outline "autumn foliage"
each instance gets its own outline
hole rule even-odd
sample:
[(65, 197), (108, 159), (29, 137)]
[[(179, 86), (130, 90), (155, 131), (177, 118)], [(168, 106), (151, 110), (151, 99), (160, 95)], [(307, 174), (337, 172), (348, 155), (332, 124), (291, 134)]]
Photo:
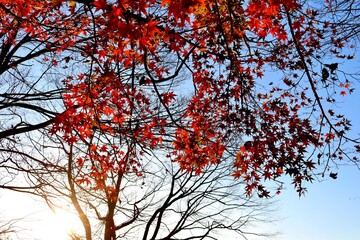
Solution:
[[(50, 133), (59, 136), (70, 146), (81, 145), (84, 151), (76, 156), (75, 163), (87, 170), (77, 177), (77, 182), (107, 193), (109, 199), (117, 200), (118, 190), (106, 181), (110, 174), (142, 174), (141, 168), (142, 158), (146, 155), (165, 151), (168, 159), (179, 164), (184, 171), (196, 171), (199, 175), (204, 167), (221, 162), (227, 156), (233, 159), (233, 177), (246, 180), (248, 194), (256, 191), (262, 196), (269, 196), (270, 192), (265, 186), (266, 181), (276, 182), (284, 175), (289, 175), (300, 194), (304, 191), (303, 182), (312, 180), (315, 169), (333, 160), (346, 158), (355, 161), (350, 152), (359, 151), (359, 144), (345, 136), (351, 124), (344, 116), (336, 114), (330, 109), (335, 97), (352, 93), (351, 83), (348, 79), (337, 76), (338, 65), (324, 66), (322, 60), (327, 53), (340, 61), (351, 56), (341, 54), (342, 50), (351, 45), (351, 40), (338, 33), (337, 26), (319, 15), (319, 11), (298, 0), (177, 0), (125, 0), (121, 1), (103, 0), (74, 1), (54, 0), (0, 0), (2, 50), (0, 58), (2, 72), (9, 71), (34, 57), (58, 70), (81, 62), (81, 67), (62, 75), (62, 107), (48, 123)], [(21, 46), (26, 44), (32, 48), (23, 49), (19, 59), (10, 54), (19, 51), (12, 46)], [(342, 147), (344, 143), (356, 148), (345, 155)], [(330, 6), (324, 1), (323, 6)]]

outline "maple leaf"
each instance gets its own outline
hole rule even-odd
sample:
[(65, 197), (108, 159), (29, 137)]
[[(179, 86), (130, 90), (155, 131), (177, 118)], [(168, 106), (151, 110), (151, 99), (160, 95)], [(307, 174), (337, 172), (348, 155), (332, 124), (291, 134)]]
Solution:
[(332, 133), (327, 133), (326, 132), (325, 137), (326, 135), (325, 142), (329, 142), (329, 141), (334, 139), (335, 135)]
[(337, 179), (337, 174), (339, 173), (335, 173), (331, 172), (329, 175), (331, 178), (336, 179)]
[(324, 82), (328, 79), (330, 75), (327, 69), (325, 68), (323, 68), (322, 71), (322, 81)]
[(357, 152), (360, 152), (360, 145), (356, 145), (355, 148)]
[(338, 63), (333, 63), (331, 64), (324, 64), (324, 66), (330, 69), (331, 74), (334, 74), (335, 71), (338, 67)]
[(162, 96), (163, 101), (165, 105), (169, 105), (171, 101), (173, 101), (175, 98), (176, 96), (177, 95), (172, 92), (166, 92), (168, 93), (163, 93)]
[(103, 10), (107, 8), (107, 0), (95, 0), (94, 3), (93, 3), (96, 8), (96, 11)]
[(99, 51), (98, 50), (99, 59), (105, 58), (107, 55), (107, 51), (103, 50)]
[(242, 175), (242, 173), (240, 171), (236, 170), (234, 170), (232, 174), (233, 177), (237, 179), (241, 177)]

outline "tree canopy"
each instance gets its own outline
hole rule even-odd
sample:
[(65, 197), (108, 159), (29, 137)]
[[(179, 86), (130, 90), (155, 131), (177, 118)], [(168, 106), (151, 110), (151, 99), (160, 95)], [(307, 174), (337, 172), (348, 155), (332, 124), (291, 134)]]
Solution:
[[(351, 122), (334, 108), (337, 101), (353, 92), (353, 82), (358, 80), (358, 75), (346, 71), (345, 65), (353, 61), (359, 34), (359, 4), (355, 1), (251, 0), (137, 0), (79, 0), (75, 1), (53, 0), (0, 0), (0, 75), (0, 133), (1, 153), (8, 169), (22, 170), (35, 177), (26, 191), (49, 185), (44, 175), (62, 171), (67, 175), (70, 198), (80, 216), (84, 214), (75, 189), (105, 193), (110, 217), (120, 197), (125, 179), (129, 176), (143, 177), (146, 172), (144, 165), (150, 157), (161, 156), (163, 162), (176, 163), (182, 171), (202, 175), (209, 167), (231, 162), (232, 170), (228, 175), (245, 182), (246, 194), (258, 193), (262, 198), (273, 194), (266, 183), (278, 184), (274, 192), (281, 193), (281, 176), (288, 175), (300, 195), (304, 193), (303, 181), (312, 181), (316, 175), (328, 173), (331, 165), (340, 162), (358, 163), (357, 155), (360, 151), (359, 139), (350, 134)], [(109, 231), (106, 239), (112, 239), (114, 223), (108, 220)], [(22, 191), (25, 189), (5, 184), (1, 187)], [(66, 158), (58, 158), (54, 149), (60, 149)], [(9, 174), (4, 182), (14, 179), (16, 174)], [(82, 224), (89, 225), (85, 216)], [(23, 166), (32, 161), (31, 168)]]

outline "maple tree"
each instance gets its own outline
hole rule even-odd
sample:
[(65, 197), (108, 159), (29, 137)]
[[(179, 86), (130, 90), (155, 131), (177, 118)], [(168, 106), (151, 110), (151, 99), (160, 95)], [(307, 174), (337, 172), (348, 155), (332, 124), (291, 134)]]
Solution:
[[(107, 194), (110, 213), (119, 199), (123, 178), (133, 174), (141, 178), (143, 163), (149, 156), (166, 152), (163, 160), (177, 163), (182, 170), (200, 174), (210, 165), (220, 164), (225, 158), (233, 161), (232, 177), (246, 181), (246, 194), (251, 195), (254, 191), (267, 198), (271, 194), (265, 182), (278, 183), (283, 175), (288, 175), (299, 193), (304, 194), (303, 181), (312, 181), (318, 168), (323, 175), (333, 162), (344, 161), (358, 162), (356, 155), (360, 150), (359, 140), (348, 136), (351, 124), (347, 118), (333, 109), (337, 99), (353, 92), (352, 82), (357, 78), (341, 70), (342, 64), (353, 59), (358, 35), (358, 4), (352, 1), (326, 1), (315, 3), (297, 0), (240, 1), (236, 0), (199, 0), (163, 1), (149, 0), (132, 1), (90, 0), (67, 1), (59, 0), (46, 1), (0, 0), (1, 25), (0, 34), (2, 41), (0, 59), (0, 72), (3, 77), (1, 98), (2, 122), (0, 135), (3, 154), (26, 152), (17, 151), (21, 136), (38, 131), (39, 136), (50, 133), (70, 149), (78, 150), (67, 166), (81, 169), (70, 183)], [(113, 175), (120, 176), (116, 182), (110, 180)], [(280, 193), (281, 182), (274, 192)], [(329, 57), (336, 59), (328, 62)]]

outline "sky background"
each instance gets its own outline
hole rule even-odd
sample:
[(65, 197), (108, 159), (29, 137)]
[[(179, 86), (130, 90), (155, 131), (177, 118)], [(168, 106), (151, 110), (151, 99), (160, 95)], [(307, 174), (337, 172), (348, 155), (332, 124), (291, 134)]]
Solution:
[[(308, 190), (306, 195), (299, 198), (293, 187), (288, 185), (287, 189), (279, 196), (279, 216), (285, 218), (274, 225), (283, 233), (274, 239), (283, 240), (360, 240), (360, 170), (355, 166), (341, 166), (337, 169), (332, 169), (333, 172), (338, 172), (338, 179), (333, 179), (329, 178), (319, 179), (320, 183), (316, 181), (312, 184), (306, 183)], [(359, 138), (360, 128), (360, 83), (355, 81), (352, 87), (356, 88), (354, 93), (339, 99), (338, 109), (333, 110), (345, 114), (352, 122), (352, 133)], [(350, 61), (338, 65), (340, 70), (344, 68), (353, 72), (360, 72), (359, 66), (359, 59)]]
[[(338, 179), (328, 179), (312, 184), (307, 184), (308, 189), (308, 193), (300, 198), (297, 193), (290, 184), (287, 187), (277, 198), (275, 205), (276, 211), (269, 214), (271, 218), (277, 219), (277, 221), (263, 225), (259, 225), (259, 231), (264, 232), (279, 233), (272, 239), (281, 240), (359, 240), (360, 234), (360, 171), (352, 167), (340, 167), (338, 174)], [(29, 214), (28, 219), (20, 222), (22, 227), (20, 234), (22, 240), (65, 240), (67, 236), (66, 231), (74, 226), (76, 221), (67, 216), (57, 216), (50, 211), (46, 205), (37, 201), (33, 198), (24, 194), (2, 191), (0, 197), (1, 215), (15, 218), (23, 216), (25, 213)], [(251, 240), (255, 240), (258, 238), (251, 238)]]
[[(311, 184), (307, 183), (308, 192), (305, 196), (299, 197), (295, 189), (289, 183), (277, 198), (278, 202), (276, 203), (277, 211), (273, 212), (274, 216), (272, 218), (279, 219), (275, 222), (263, 225), (261, 231), (268, 229), (269, 232), (280, 232), (274, 239), (279, 240), (360, 240), (360, 170), (353, 166), (342, 166), (337, 169), (332, 169), (333, 172), (338, 172), (338, 179), (332, 179), (327, 177)], [(58, 218), (50, 211), (46, 205), (35, 200), (25, 194), (14, 193), (4, 190), (0, 190), (0, 220), (21, 217), (28, 213), (31, 220), (20, 222), (24, 231), (21, 232), (23, 240), (49, 240), (47, 239), (57, 240), (66, 239), (66, 229), (73, 225), (73, 220), (64, 217)], [(338, 105), (340, 111), (346, 115), (352, 121), (354, 133), (360, 133), (360, 82), (353, 85), (356, 89), (353, 95), (346, 96), (339, 99), (344, 102)], [(339, 68), (346, 66), (353, 71), (360, 71), (358, 61), (354, 60), (343, 65), (339, 63)], [(49, 239), (49, 233), (53, 234)]]
[(320, 182), (316, 182), (310, 186), (308, 183), (308, 193), (300, 198), (290, 185), (279, 197), (279, 209), (278, 216), (283, 219), (275, 223), (275, 227), (282, 233), (274, 239), (289, 240), (342, 240), (356, 240), (360, 239), (360, 190), (359, 186), (360, 180), (360, 171), (354, 169), (349, 167), (343, 167), (339, 169), (337, 180), (329, 179)]
[[(259, 231), (278, 232), (279, 234), (272, 239), (281, 240), (360, 240), (360, 170), (353, 166), (342, 166), (337, 169), (332, 169), (333, 172), (338, 172), (338, 179), (332, 179), (328, 177), (313, 182), (313, 184), (307, 183), (308, 192), (305, 196), (299, 197), (295, 189), (289, 183), (277, 198), (278, 202), (276, 204), (277, 211), (273, 212), (271, 217), (278, 220), (272, 223), (261, 225)], [(0, 220), (21, 217), (28, 213), (31, 220), (20, 222), (23, 230), (20, 239), (25, 240), (48, 240), (51, 232), (51, 240), (61, 240), (66, 239), (66, 230), (74, 226), (74, 220), (67, 217), (58, 217), (50, 211), (46, 205), (35, 200), (25, 194), (14, 193), (2, 190), (0, 193)], [(339, 99), (344, 102), (338, 105), (337, 111), (345, 114), (352, 122), (354, 133), (360, 133), (360, 112), (359, 108), (360, 100), (360, 82), (353, 85), (357, 90), (352, 94)], [(358, 62), (354, 61), (349, 67), (356, 71)]]

